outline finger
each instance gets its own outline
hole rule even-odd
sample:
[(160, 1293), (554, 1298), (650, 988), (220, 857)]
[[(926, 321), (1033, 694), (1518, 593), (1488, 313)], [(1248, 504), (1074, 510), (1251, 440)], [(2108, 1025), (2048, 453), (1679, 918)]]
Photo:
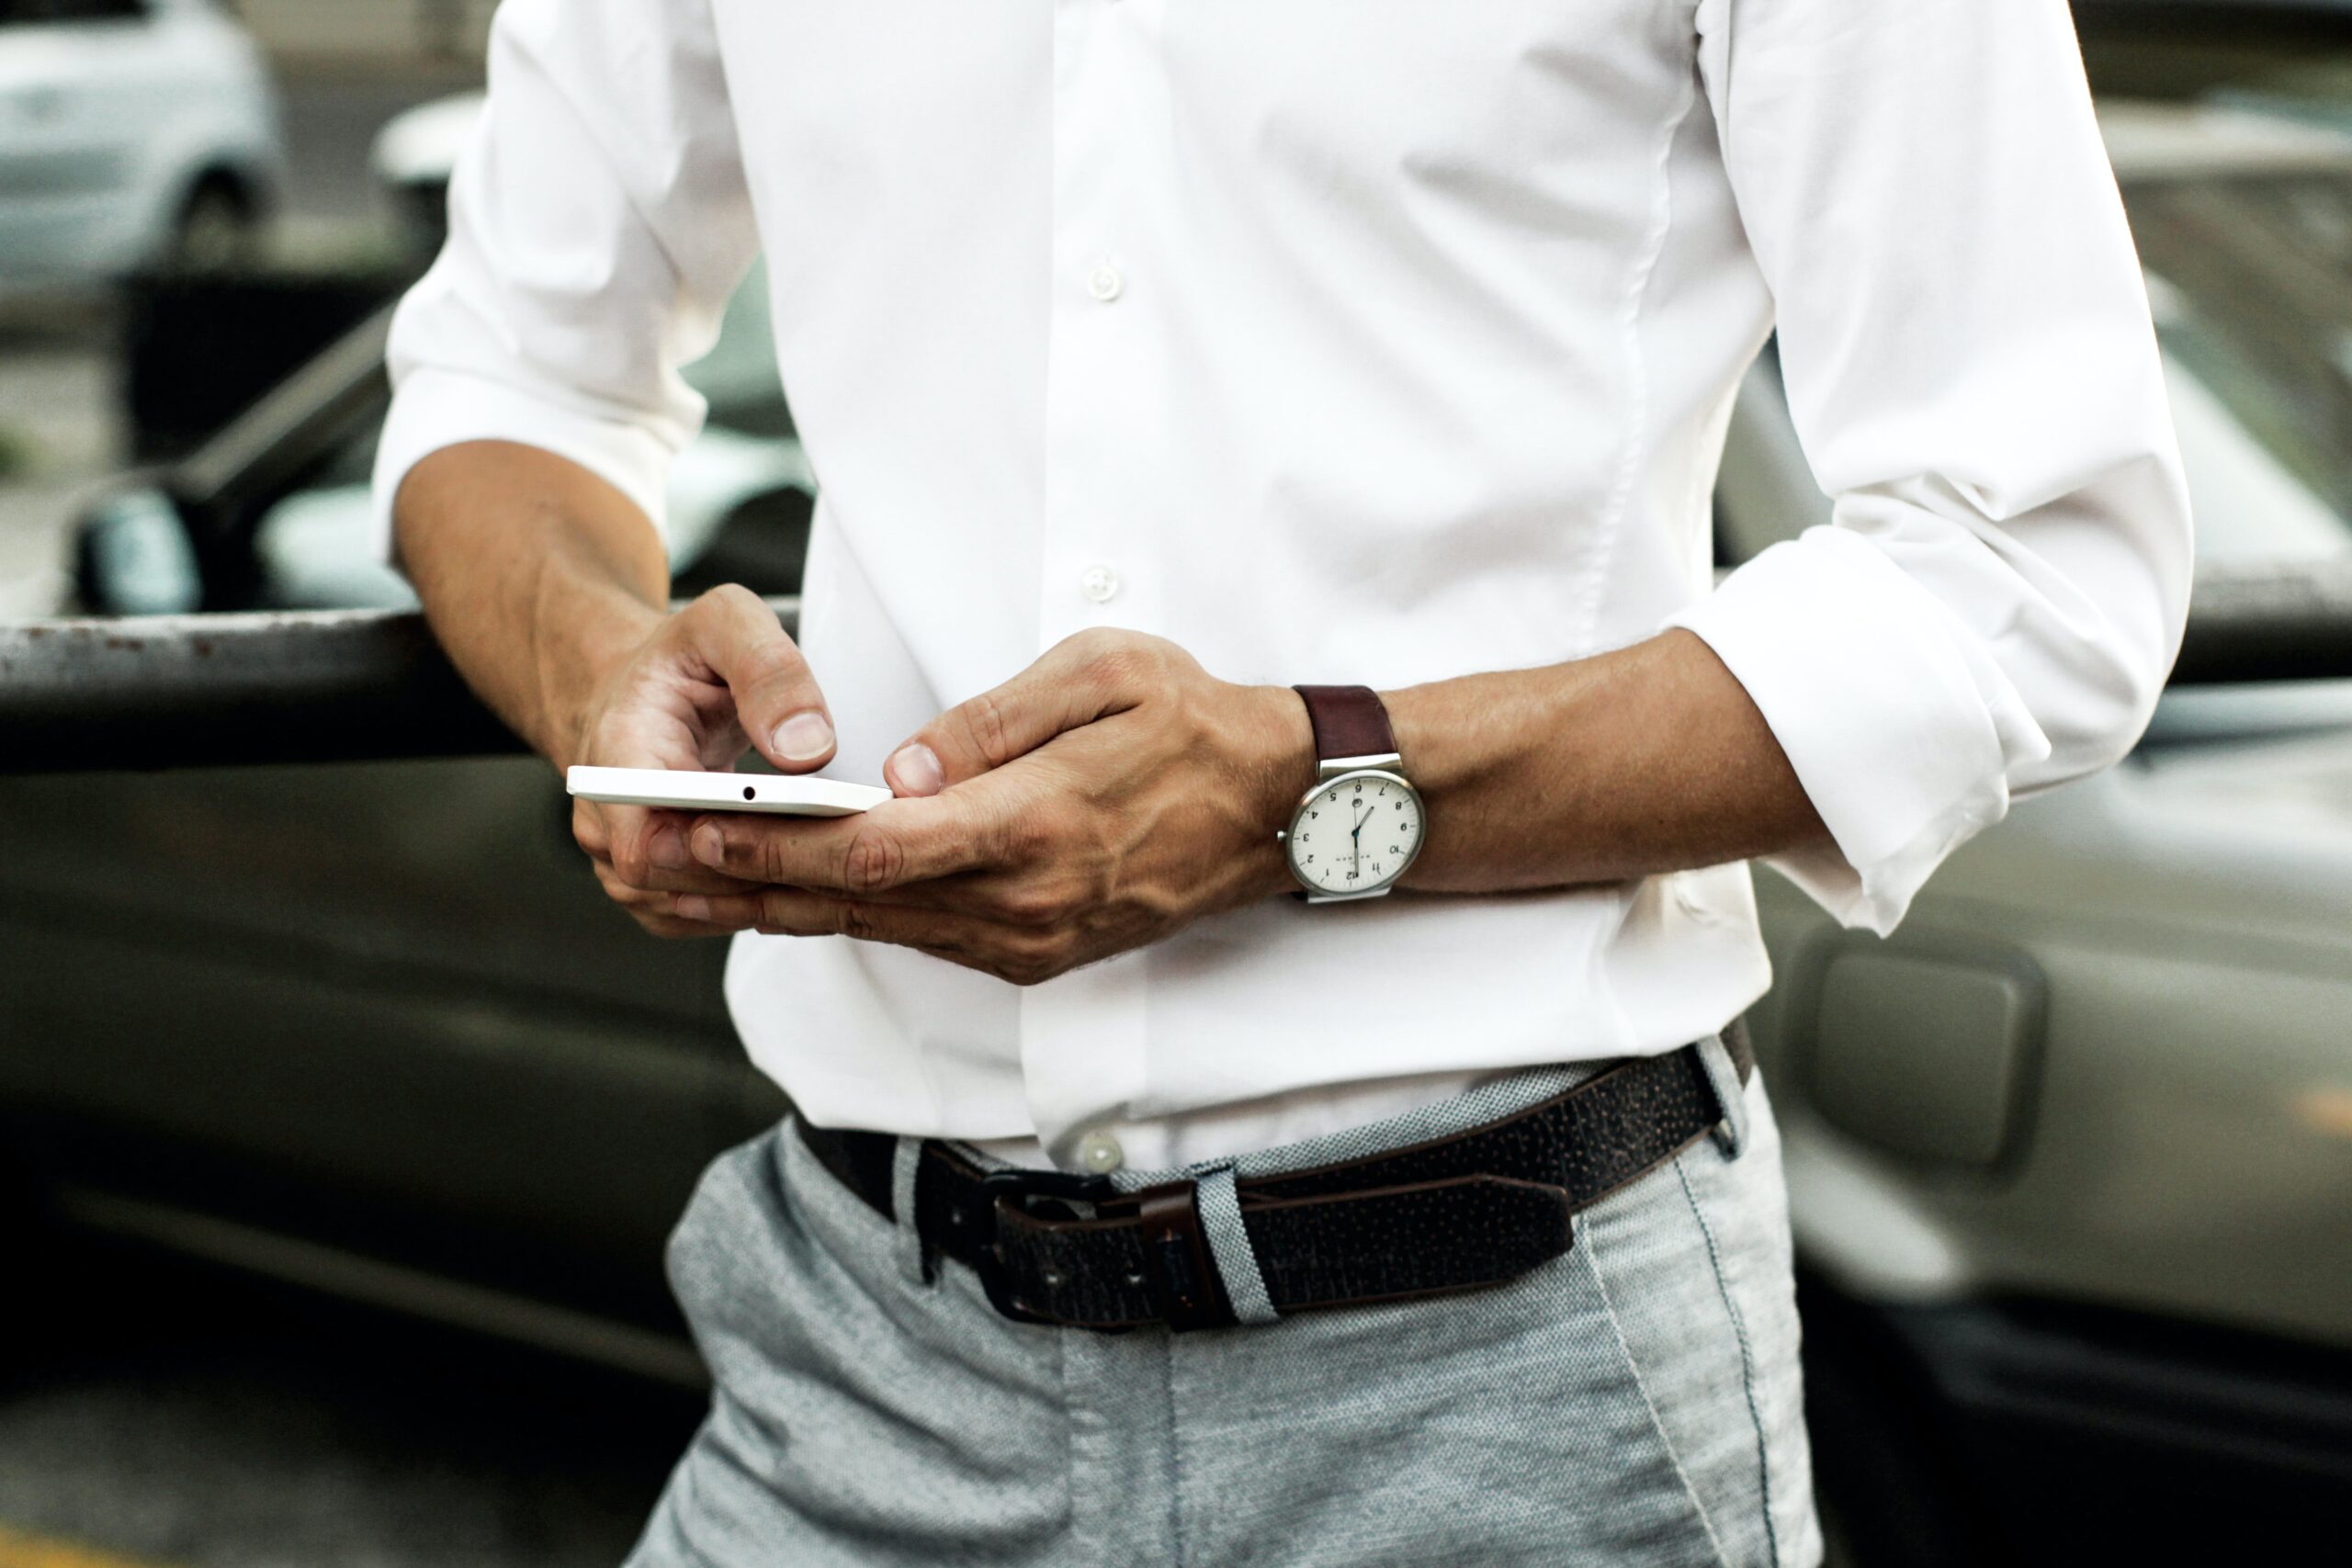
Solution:
[(594, 861), (610, 863), (610, 820), (597, 803), (574, 799), (572, 812), (572, 831), (575, 842)]
[(751, 923), (736, 926), (693, 919), (679, 916), (671, 906), (674, 895), (648, 893), (619, 882), (615, 873), (601, 864), (594, 868), (608, 897), (650, 933), (666, 938), (705, 937), (729, 935)]
[(638, 923), (651, 935), (666, 939), (681, 940), (730, 937), (739, 933), (739, 929), (684, 919), (673, 915), (661, 914), (650, 911), (632, 911)]
[(885, 778), (899, 795), (924, 796), (1002, 766), (1067, 731), (1137, 704), (1159, 679), (1157, 665), (1166, 658), (1170, 645), (1132, 633), (1091, 631), (1066, 638), (1014, 678), (942, 714), (895, 750), (885, 766)]
[(593, 860), (612, 868), (624, 885), (651, 892), (732, 893), (744, 890), (746, 884), (704, 866), (693, 858), (686, 840), (691, 819), (683, 812), (607, 805), (602, 812), (575, 812), (575, 837)]
[(834, 730), (821, 691), (800, 651), (763, 600), (739, 585), (727, 585), (708, 591), (680, 615), (681, 629), (694, 650), (729, 688), (743, 728), (763, 758), (785, 773), (806, 773), (831, 759), (836, 746)]
[(843, 898), (791, 888), (769, 888), (745, 905), (725, 909), (693, 897), (679, 899), (680, 908), (723, 924), (743, 913), (756, 913), (755, 928), (770, 935), (839, 936), (918, 949), (1019, 984), (1034, 984), (1069, 966), (1062, 941), (1052, 933), (1024, 931), (961, 914)]
[[(947, 915), (965, 915), (1016, 926), (1043, 923), (1028, 918), (1028, 900), (1008, 900), (1002, 892), (1003, 872), (961, 872), (872, 894), (855, 894), (865, 903), (883, 903), (905, 909), (940, 909)], [(667, 894), (673, 906), (681, 898), (702, 898), (697, 909), (711, 909), (707, 919), (737, 924), (760, 924), (760, 896), (773, 890), (774, 884), (731, 880), (723, 894)], [(822, 891), (826, 898), (850, 898), (838, 891)], [(794, 888), (797, 891), (816, 891), (820, 888)]]
[[(1017, 899), (1008, 899), (998, 886), (1004, 880), (1000, 873), (957, 874), (898, 888), (854, 896), (862, 903), (943, 913), (1011, 925), (1043, 924), (1026, 917), (1027, 905)], [(737, 926), (755, 926), (760, 923), (763, 896), (777, 887), (729, 879), (728, 889), (716, 893), (684, 893), (663, 896), (672, 908), (684, 902), (696, 919), (708, 919)], [(784, 888), (788, 891), (836, 898), (852, 897), (839, 892), (803, 888)]]
[(828, 819), (760, 818), (741, 813), (718, 813), (697, 818), (689, 831), (689, 851), (703, 866), (742, 880), (865, 897), (1001, 863), (1013, 837), (1014, 811), (1000, 792), (964, 792), (933, 800), (891, 800), (856, 816)]

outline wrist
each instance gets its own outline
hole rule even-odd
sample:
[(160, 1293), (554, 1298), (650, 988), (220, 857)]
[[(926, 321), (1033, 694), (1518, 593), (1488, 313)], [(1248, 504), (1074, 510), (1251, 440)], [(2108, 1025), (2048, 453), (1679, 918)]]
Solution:
[(1250, 838), (1250, 883), (1261, 897), (1294, 891), (1297, 886), (1282, 849), (1280, 835), (1287, 829), (1299, 802), (1314, 785), (1317, 773), (1313, 730), (1303, 701), (1293, 689), (1276, 686), (1243, 687), (1242, 792)]
[(1422, 852), (1429, 826), (1428, 813), (1385, 698), (1359, 684), (1307, 684), (1296, 688), (1312, 736), (1313, 780), (1294, 808), (1283, 841), (1285, 864), (1311, 904), (1351, 902), (1385, 897), (1398, 888)]
[(624, 592), (593, 604), (572, 603), (562, 616), (535, 616), (532, 649), (540, 701), (533, 745), (560, 770), (587, 759), (590, 731), (616, 677), (658, 632), (668, 615)]
[(1458, 679), (1382, 692), (1404, 772), (1423, 801), (1425, 839), (1420, 852), (1397, 884), (1401, 891), (1461, 891), (1449, 875), (1448, 817), (1461, 807), (1463, 792), (1488, 762), (1464, 743), (1464, 713), (1491, 718), (1499, 693), (1469, 689)]

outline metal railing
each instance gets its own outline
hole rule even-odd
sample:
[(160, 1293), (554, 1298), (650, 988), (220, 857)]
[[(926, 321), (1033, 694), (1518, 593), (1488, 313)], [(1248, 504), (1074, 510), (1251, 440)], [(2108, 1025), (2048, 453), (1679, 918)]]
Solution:
[[(0, 626), (0, 774), (475, 756), (518, 752), (522, 743), (470, 694), (415, 613), (342, 611), (202, 615), (130, 619), (60, 620)], [(2352, 570), (2319, 571), (2302, 566), (2202, 571), (2185, 643), (2172, 679), (2176, 685), (2352, 677)], [(772, 600), (789, 628), (797, 625), (797, 600)]]
[[(0, 774), (481, 756), (519, 752), (523, 743), (472, 694), (444, 655), (420, 614), (356, 610), (202, 615), (99, 620), (58, 620), (0, 626)], [(797, 626), (797, 600), (772, 600), (788, 628)]]
[(2170, 681), (2174, 685), (2208, 685), (2261, 682), (2352, 678), (2352, 563), (2204, 565), (2198, 573), (2184, 643)]

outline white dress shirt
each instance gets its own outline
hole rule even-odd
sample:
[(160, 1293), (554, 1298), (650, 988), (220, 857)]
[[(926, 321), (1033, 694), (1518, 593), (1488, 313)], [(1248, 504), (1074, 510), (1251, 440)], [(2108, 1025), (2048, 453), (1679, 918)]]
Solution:
[[(1757, 701), (1835, 839), (1778, 864), (1846, 923), (1888, 930), (1942, 857), (2030, 792), (2112, 761), (2141, 730), (2177, 643), (2189, 577), (2190, 529), (2145, 299), (2061, 0), (505, 0), (494, 28), (487, 115), (456, 172), (448, 247), (398, 312), (378, 505), (426, 452), (472, 437), (535, 443), (604, 475), (660, 523), (664, 468), (703, 412), (675, 370), (709, 344), (730, 289), (764, 250), (784, 380), (820, 484), (801, 634), (842, 737), (831, 775), (868, 781), (910, 731), (1087, 626), (1170, 637), (1229, 681), (1396, 685), (1576, 659), (1684, 626), (1708, 641)], [(1362, 1122), (1521, 1064), (1663, 1052), (1724, 1025), (1770, 983), (1746, 865), (1539, 895), (1261, 904), (1025, 991), (909, 950), (831, 939), (738, 938), (727, 992), (748, 1048), (813, 1121), (983, 1141), (1071, 1167), (1159, 1167)], [(1799, 431), (1837, 517), (1713, 583), (1709, 496), (1736, 385), (1774, 324)]]

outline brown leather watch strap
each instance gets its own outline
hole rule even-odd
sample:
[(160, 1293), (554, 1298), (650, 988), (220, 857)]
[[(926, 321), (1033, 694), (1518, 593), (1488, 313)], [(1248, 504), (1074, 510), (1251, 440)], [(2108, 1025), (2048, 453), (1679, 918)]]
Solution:
[(1318, 761), (1395, 754), (1397, 750), (1390, 720), (1379, 695), (1368, 687), (1302, 685), (1294, 688), (1305, 702), (1311, 722)]

